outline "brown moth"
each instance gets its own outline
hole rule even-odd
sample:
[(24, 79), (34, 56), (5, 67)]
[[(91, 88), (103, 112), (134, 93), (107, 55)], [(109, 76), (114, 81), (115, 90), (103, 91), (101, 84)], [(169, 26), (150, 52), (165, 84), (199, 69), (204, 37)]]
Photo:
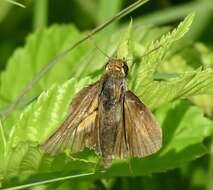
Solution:
[(121, 59), (110, 59), (106, 67), (106, 71), (99, 81), (89, 86), (82, 89), (73, 99), (69, 109), (69, 113), (64, 122), (42, 146), (45, 151), (53, 155), (63, 151), (65, 148), (69, 148), (73, 152), (77, 152), (82, 150), (86, 147), (91, 148), (101, 155), (104, 168), (110, 167), (113, 158), (142, 157), (150, 155), (154, 153), (160, 149), (162, 142), (162, 132), (160, 127), (153, 115), (134, 93), (128, 90), (126, 82), (126, 78), (128, 73), (128, 67), (126, 61)]

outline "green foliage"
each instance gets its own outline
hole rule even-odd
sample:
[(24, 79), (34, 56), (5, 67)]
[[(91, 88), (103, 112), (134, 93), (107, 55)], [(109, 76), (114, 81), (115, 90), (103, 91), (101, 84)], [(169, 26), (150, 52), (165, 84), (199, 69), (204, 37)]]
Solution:
[[(137, 44), (145, 51), (137, 53), (138, 59), (133, 62), (128, 83), (130, 89), (144, 101), (149, 108), (156, 109), (156, 116), (160, 122), (164, 134), (163, 141), (163, 148), (157, 153), (145, 158), (133, 158), (127, 161), (123, 160), (114, 160), (112, 168), (104, 172), (98, 172), (91, 177), (91, 179), (104, 177), (121, 176), (138, 176), (149, 175), (158, 172), (162, 172), (178, 167), (187, 162), (195, 159), (207, 153), (208, 149), (203, 142), (206, 138), (213, 134), (213, 122), (203, 116), (203, 110), (183, 99), (190, 98), (196, 95), (213, 94), (213, 72), (212, 68), (197, 69), (179, 73), (160, 73), (162, 70), (161, 65), (165, 64), (177, 55), (169, 55), (171, 48), (177, 40), (181, 39), (189, 29), (194, 16), (191, 14), (174, 30), (162, 36), (160, 39), (153, 42), (149, 41), (148, 45), (144, 46), (140, 43), (140, 39), (134, 36), (134, 31), (131, 24), (126, 33), (121, 37), (122, 41), (119, 44), (117, 55), (128, 59), (133, 57), (135, 50), (132, 45)], [(98, 160), (98, 156), (92, 151), (88, 150), (72, 155), (66, 153), (53, 157), (45, 154), (38, 148), (60, 124), (66, 116), (69, 104), (74, 95), (83, 87), (95, 81), (101, 74), (96, 71), (104, 66), (104, 59), (97, 56), (97, 52), (93, 52), (93, 46), (87, 43), (77, 48), (69, 55), (62, 60), (39, 84), (30, 94), (35, 96), (44, 90), (38, 98), (16, 114), (15, 118), (9, 118), (10, 122), (4, 122), (0, 129), (0, 177), (6, 182), (12, 178), (17, 178), (19, 182), (30, 181), (30, 176), (35, 176), (38, 178), (44, 175), (43, 180), (69, 175), (84, 174), (90, 173), (95, 171)], [(30, 80), (34, 74), (58, 52), (62, 50), (70, 44), (80, 38), (82, 34), (76, 30), (73, 26), (54, 26), (42, 31), (38, 31), (29, 37), (24, 48), (17, 50), (9, 61), (6, 71), (1, 74), (1, 96), (0, 100), (2, 106), (7, 105), (6, 98), (10, 102), (14, 99), (23, 87), (26, 82)], [(101, 39), (105, 42), (110, 40), (102, 34), (96, 38)], [(110, 39), (114, 39), (118, 37), (119, 32), (113, 35)], [(151, 53), (149, 52), (159, 46), (159, 48)], [(12, 83), (14, 88), (8, 88)], [(4, 130), (9, 128), (7, 134)], [(91, 56), (96, 58), (87, 58)], [(119, 42), (111, 45), (114, 46)], [(135, 43), (134, 39), (138, 39)], [(71, 79), (67, 80), (71, 75)]]

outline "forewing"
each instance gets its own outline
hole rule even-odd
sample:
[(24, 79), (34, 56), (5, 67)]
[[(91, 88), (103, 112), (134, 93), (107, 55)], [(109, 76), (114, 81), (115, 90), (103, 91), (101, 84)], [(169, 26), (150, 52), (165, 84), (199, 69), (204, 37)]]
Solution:
[(52, 155), (62, 152), (66, 148), (70, 148), (72, 152), (79, 151), (86, 147), (93, 148), (99, 151), (97, 132), (96, 128), (98, 128), (97, 118), (98, 96), (99, 82), (96, 83), (85, 88), (80, 91), (72, 101), (68, 115), (64, 122), (42, 146), (44, 150)]
[(160, 149), (162, 142), (162, 132), (160, 127), (158, 123), (155, 119), (153, 115), (148, 109), (140, 100), (136, 95), (129, 91), (128, 90), (125, 94), (124, 107), (124, 129), (126, 145), (128, 151), (128, 155), (134, 157), (142, 157), (150, 155), (154, 153)]

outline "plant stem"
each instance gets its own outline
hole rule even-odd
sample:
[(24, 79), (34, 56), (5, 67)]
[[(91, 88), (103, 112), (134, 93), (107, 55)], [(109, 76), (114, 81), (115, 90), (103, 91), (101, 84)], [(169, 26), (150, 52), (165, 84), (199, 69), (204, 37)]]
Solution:
[(34, 8), (33, 29), (35, 30), (39, 28), (42, 28), (46, 26), (48, 21), (48, 0), (36, 0), (34, 3)]

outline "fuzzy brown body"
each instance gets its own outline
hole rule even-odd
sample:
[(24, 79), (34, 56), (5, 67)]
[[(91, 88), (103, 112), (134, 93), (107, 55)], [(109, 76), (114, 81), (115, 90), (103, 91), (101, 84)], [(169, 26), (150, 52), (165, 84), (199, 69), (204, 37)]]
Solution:
[(106, 72), (99, 81), (81, 90), (72, 101), (68, 115), (64, 122), (42, 146), (45, 151), (53, 155), (67, 148), (71, 149), (72, 152), (77, 152), (82, 150), (86, 147), (92, 148), (102, 156), (102, 162), (105, 168), (111, 166), (112, 159), (115, 157), (121, 158), (134, 157), (143, 157), (152, 154), (161, 148), (162, 140), (162, 133), (159, 125), (152, 114), (145, 105), (141, 102), (139, 98), (130, 91), (127, 90), (125, 78), (127, 76), (128, 68), (124, 60), (116, 59), (111, 59), (106, 68)]
[(125, 82), (123, 75), (121, 75), (116, 71), (112, 71), (112, 72), (105, 74), (103, 78), (102, 79), (102, 89), (99, 98), (99, 105), (98, 109), (99, 117), (99, 125), (104, 127), (100, 127), (100, 146), (102, 155), (105, 163), (106, 163), (110, 162), (114, 153), (114, 146), (116, 142), (117, 132), (119, 127), (123, 125), (123, 110), (124, 94), (126, 89)]

